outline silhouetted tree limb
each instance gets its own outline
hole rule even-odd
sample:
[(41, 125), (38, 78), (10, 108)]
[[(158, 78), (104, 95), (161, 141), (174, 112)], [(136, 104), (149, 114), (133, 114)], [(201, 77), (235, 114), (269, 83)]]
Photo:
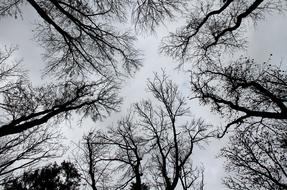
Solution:
[[(147, 142), (144, 138), (140, 136), (140, 131), (136, 127), (132, 120), (131, 115), (119, 121), (116, 128), (109, 128), (107, 132), (103, 132), (97, 131), (92, 132), (85, 138), (85, 142), (82, 144), (86, 147), (85, 150), (90, 153), (81, 156), (89, 160), (89, 163), (95, 163), (92, 165), (90, 165), (89, 173), (92, 183), (90, 183), (93, 189), (99, 188), (103, 188), (101, 183), (97, 180), (96, 176), (102, 173), (107, 173), (107, 171), (117, 171), (121, 176), (118, 182), (115, 176), (112, 183), (111, 181), (110, 184), (106, 183), (106, 188), (109, 187), (115, 189), (123, 189), (129, 185), (131, 181), (135, 179), (135, 186), (139, 189), (143, 186), (142, 179), (143, 172), (142, 161), (144, 154), (146, 154), (144, 146)], [(101, 168), (104, 170), (97, 170), (97, 168)], [(90, 171), (94, 171), (93, 173)]]
[(132, 19), (135, 25), (136, 29), (139, 28), (139, 29), (149, 31), (149, 30), (154, 31), (156, 26), (157, 26), (163, 23), (167, 19), (171, 19), (175, 17), (177, 13), (182, 12), (186, 5), (187, 5), (187, 1), (185, 0), (137, 0), (133, 2), (133, 4)]
[(227, 124), (226, 129), (222, 135), (224, 135), (227, 130), (230, 126), (239, 124), (250, 118), (266, 118), (270, 119), (283, 120), (287, 118), (286, 93), (287, 89), (286, 76), (285, 72), (276, 66), (272, 66), (268, 61), (261, 65), (256, 64), (252, 58), (242, 57), (228, 66), (218, 65), (210, 65), (192, 73), (192, 80), (191, 82), (193, 91), (203, 104), (211, 105), (212, 109), (213, 110), (232, 119), (229, 124)]
[(61, 0), (54, 0), (42, 1), (28, 0), (26, 1), (5, 1), (0, 4), (2, 15), (5, 15), (21, 13), (21, 7), (24, 3), (33, 7), (41, 18), (36, 28), (36, 32), (35, 39), (46, 49), (45, 57), (47, 60), (47, 68), (46, 72), (58, 77), (75, 77), (79, 75), (86, 77), (90, 74), (95, 73), (104, 77), (119, 76), (129, 74), (133, 74), (140, 66), (139, 52), (132, 46), (135, 39), (136, 38), (128, 33), (116, 28), (115, 21), (126, 22), (126, 7), (129, 6), (129, 1), (123, 0), (124, 1), (114, 0), (103, 1), (93, 0), (79, 0), (75, 1)]
[(255, 124), (242, 128), (238, 128), (235, 133), (230, 139), (230, 143), (227, 147), (222, 149), (221, 154), (223, 157), (227, 159), (226, 170), (230, 172), (229, 176), (225, 178), (224, 183), (229, 189), (238, 190), (264, 189), (271, 190), (282, 190), (287, 188), (286, 177), (287, 179), (287, 167), (286, 163), (287, 159), (286, 149), (280, 142), (286, 138), (286, 122), (274, 122), (272, 121), (266, 125), (259, 124), (253, 125)]
[(1, 116), (0, 121), (0, 137), (18, 133), (46, 123), (50, 120), (59, 121), (64, 118), (68, 118), (74, 112), (81, 113), (85, 117), (90, 116), (95, 120), (104, 117), (112, 111), (116, 111), (121, 101), (117, 94), (119, 87), (113, 80), (108, 78), (95, 80), (94, 82), (68, 80), (64, 82), (59, 81), (58, 83), (54, 84), (44, 85), (40, 87), (33, 87), (28, 80), (25, 73), (19, 69), (19, 63), (11, 64), (11, 56), (14, 50), (15, 49), (8, 49), (5, 51), (0, 52), (0, 61), (1, 65), (0, 72), (0, 94), (1, 98), (0, 103)]
[(189, 163), (183, 168), (180, 175), (180, 179), (181, 185), (183, 190), (188, 190), (192, 188), (192, 189), (197, 190), (203, 190), (204, 188), (204, 168), (194, 168), (193, 164), (191, 163)]
[(2, 2), (1, 0), (0, 9), (0, 17), (10, 16), (14, 16), (16, 18), (19, 16), (21, 16), (21, 7), (19, 7), (23, 4), (23, 0), (3, 0)]
[[(61, 155), (61, 146), (57, 144), (57, 140), (61, 137), (57, 133), (50, 130), (51, 126), (47, 124), (49, 126), (39, 125), (32, 125), (24, 129), (22, 128), (15, 128), (16, 124), (24, 125), (24, 122), (29, 123), (31, 118), (24, 118), (25, 114), (30, 115), (36, 108), (37, 103), (32, 101), (37, 97), (32, 92), (28, 93), (30, 86), (26, 86), (28, 83), (26, 72), (20, 69), (20, 61), (12, 60), (13, 53), (17, 48), (10, 48), (6, 47), (0, 50), (0, 94), (1, 98), (0, 105), (1, 114), (0, 121), (0, 140), (1, 144), (0, 149), (0, 173), (1, 179), (13, 174), (14, 172), (34, 165), (43, 160)], [(45, 101), (41, 96), (39, 96), (38, 103), (43, 105), (41, 101)], [(49, 99), (46, 96), (46, 101)], [(9, 126), (12, 128), (7, 128)]]
[(108, 189), (112, 178), (112, 171), (110, 167), (111, 163), (109, 161), (103, 162), (102, 161), (111, 149), (108, 146), (103, 144), (99, 144), (95, 145), (93, 141), (98, 140), (95, 133), (90, 132), (89, 134), (83, 137), (83, 141), (78, 145), (76, 153), (73, 153), (74, 158), (72, 159), (76, 162), (76, 166), (81, 174), (81, 178), (84, 180), (86, 184), (94, 190), (104, 189)]
[(17, 14), (21, 13), (21, 5), (26, 3), (32, 6), (37, 12), (44, 22), (38, 24), (36, 38), (44, 47), (47, 51), (45, 56), (48, 60), (47, 72), (67, 77), (69, 75), (74, 76), (78, 74), (85, 76), (92, 71), (104, 76), (117, 75), (132, 73), (140, 67), (138, 52), (133, 46), (134, 37), (126, 32), (122, 32), (115, 27), (114, 20), (126, 23), (130, 12), (135, 27), (147, 30), (152, 30), (166, 19), (174, 18), (178, 16), (186, 17), (186, 24), (175, 32), (170, 34), (163, 42), (161, 51), (177, 59), (184, 60), (192, 58), (194, 62), (208, 61), (227, 51), (232, 51), (246, 47), (245, 30), (250, 22), (256, 23), (258, 20), (262, 19), (269, 13), (285, 11), (286, 3), (284, 0), (254, 0), (250, 1), (246, 0), (206, 1), (152, 0), (114, 0), (102, 1), (94, 0), (90, 1), (86, 0), (69, 1), (65, 0), (57, 0), (40, 1), (30, 0), (24, 1), (18, 0), (14, 0), (10, 2), (5, 0), (0, 6), (0, 12), (2, 9), (2, 15)]
[[(185, 118), (187, 118), (190, 109), (187, 105), (187, 100), (180, 93), (176, 84), (175, 84), (163, 73), (162, 77), (155, 73), (154, 79), (148, 82), (148, 89), (159, 104), (154, 107), (150, 100), (143, 101), (135, 105), (141, 123), (140, 124), (150, 140), (150, 152), (152, 161), (150, 163), (150, 169), (154, 176), (155, 184), (156, 186), (163, 187), (167, 190), (172, 190), (176, 188), (181, 179), (192, 182), (191, 178), (195, 178), (195, 173), (189, 173), (189, 175), (182, 175), (183, 170), (190, 164), (194, 146), (199, 143), (215, 135), (209, 131), (208, 126), (201, 120), (196, 120), (194, 119), (189, 122), (186, 122)], [(189, 186), (195, 186), (195, 179), (193, 184), (189, 184)]]
[(2, 104), (2, 109), (7, 113), (7, 117), (5, 119), (9, 121), (0, 127), (0, 137), (21, 132), (33, 127), (43, 124), (52, 119), (61, 119), (63, 116), (68, 117), (72, 111), (82, 113), (86, 116), (91, 115), (93, 119), (101, 118), (105, 113), (109, 114), (109, 112), (117, 110), (117, 107), (121, 101), (117, 96), (116, 92), (118, 88), (115, 84), (106, 80), (99, 80), (99, 81), (87, 83), (85, 82), (77, 82), (69, 81), (62, 84), (54, 85), (49, 85), (45, 87), (35, 88), (32, 87), (27, 84), (20, 85), (8, 91), (4, 95), (4, 101)]
[(219, 1), (206, 1), (194, 2), (194, 6), (190, 9), (187, 15), (186, 24), (175, 32), (170, 34), (164, 41), (161, 51), (181, 61), (194, 59), (192, 61), (197, 63), (203, 61), (206, 63), (223, 53), (237, 49), (246, 48), (246, 42), (244, 32), (251, 20), (254, 24), (259, 20), (264, 18), (268, 13), (285, 11), (286, 3), (281, 0), (269, 1), (271, 0), (254, 0), (250, 1), (242, 0), (227, 0), (223, 2)]
[[(192, 188), (203, 187), (200, 174), (201, 170), (194, 168), (191, 162), (191, 158), (194, 147), (200, 143), (204, 142), (209, 138), (215, 136), (211, 128), (201, 120), (190, 119), (189, 114), (189, 107), (187, 107), (187, 99), (181, 95), (177, 86), (170, 80), (166, 74), (160, 75), (156, 74), (154, 80), (150, 80), (147, 85), (150, 92), (156, 101), (146, 100), (134, 105), (128, 116), (120, 120), (117, 125), (110, 128), (106, 131), (94, 131), (89, 134), (91, 145), (95, 151), (94, 155), (93, 162), (97, 162), (101, 168), (110, 171), (118, 171), (120, 181), (113, 179), (108, 187), (116, 189), (127, 189), (132, 183), (135, 188), (140, 189), (146, 186), (152, 189), (160, 189), (173, 190), (182, 184), (185, 189), (192, 187)], [(108, 168), (103, 168), (105, 162), (109, 164)], [(87, 153), (83, 155), (86, 159), (89, 157)], [(85, 146), (88, 141), (84, 141)], [(90, 170), (85, 170), (86, 174)], [(103, 170), (97, 172), (101, 174)], [(115, 181), (118, 185), (114, 185)]]
[(52, 132), (51, 128), (46, 126), (39, 126), (26, 131), (19, 134), (13, 135), (6, 137), (1, 137), (0, 142), (1, 142), (0, 151), (0, 176), (2, 183), (4, 178), (11, 176), (16, 171), (25, 169), (25, 168), (33, 166), (38, 163), (45, 160), (54, 158), (60, 156), (63, 151), (63, 147), (57, 143), (62, 137), (56, 132)]

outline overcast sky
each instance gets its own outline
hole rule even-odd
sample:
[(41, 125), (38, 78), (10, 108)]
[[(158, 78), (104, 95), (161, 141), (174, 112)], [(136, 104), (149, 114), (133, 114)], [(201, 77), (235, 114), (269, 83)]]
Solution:
[[(163, 67), (180, 87), (184, 94), (189, 94), (189, 74), (173, 69), (177, 66), (176, 62), (167, 57), (159, 54), (158, 47), (160, 40), (169, 31), (169, 26), (165, 27), (161, 27), (159, 31), (156, 35), (148, 36), (149, 35), (140, 36), (137, 43), (138, 48), (142, 49), (144, 54), (144, 60), (143, 67), (136, 75), (133, 79), (128, 80), (122, 90), (122, 94), (124, 101), (121, 112), (114, 114), (104, 122), (93, 123), (91, 122), (85, 122), (81, 128), (75, 127), (69, 128), (67, 124), (63, 126), (65, 132), (68, 138), (76, 141), (81, 138), (82, 134), (95, 126), (100, 128), (111, 124), (121, 117), (132, 103), (136, 102), (144, 98), (145, 94), (145, 86), (147, 78), (151, 78), (154, 72), (159, 72)], [(35, 14), (32, 9), (27, 9), (23, 13), (23, 19), (19, 18), (16, 20), (13, 18), (0, 19), (0, 40), (1, 46), (6, 45), (18, 45), (19, 49), (16, 57), (23, 58), (23, 64), (25, 69), (29, 69), (31, 80), (35, 84), (41, 83), (41, 70), (44, 66), (41, 56), (42, 50), (35, 41), (31, 40), (34, 37), (32, 31), (35, 20)], [(285, 65), (287, 52), (287, 18), (282, 15), (268, 17), (265, 21), (258, 24), (254, 30), (251, 25), (248, 33), (249, 43), (247, 54), (253, 57), (260, 62), (266, 61), (272, 52), (274, 63), (278, 63), (282, 60)], [(227, 142), (227, 136), (224, 139), (211, 141), (209, 145), (205, 146), (205, 150), (196, 151), (194, 157), (196, 163), (202, 163), (205, 168), (205, 176), (206, 190), (220, 190), (225, 188), (221, 184), (221, 179), (224, 173), (222, 160), (216, 159), (216, 155), (221, 147)], [(220, 125), (220, 119), (215, 115), (210, 113), (208, 108), (199, 106), (195, 101), (191, 103), (192, 113), (198, 117), (201, 117), (210, 123)]]

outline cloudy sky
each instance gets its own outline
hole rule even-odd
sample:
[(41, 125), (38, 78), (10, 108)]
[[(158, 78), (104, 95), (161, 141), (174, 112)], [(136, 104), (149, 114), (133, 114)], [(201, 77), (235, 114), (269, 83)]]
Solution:
[[(168, 33), (169, 30), (175, 27), (167, 25), (167, 26), (159, 28), (158, 33), (151, 35), (140, 35), (137, 43), (137, 47), (143, 50), (144, 56), (143, 68), (137, 73), (135, 77), (126, 82), (121, 94), (124, 99), (124, 103), (122, 107), (122, 112), (114, 114), (106, 120), (102, 122), (94, 123), (87, 121), (83, 123), (82, 127), (73, 127), (63, 124), (63, 128), (68, 140), (72, 139), (75, 142), (80, 139), (82, 134), (95, 127), (101, 128), (110, 125), (123, 115), (131, 104), (144, 98), (146, 93), (145, 86), (147, 78), (151, 78), (154, 72), (159, 72), (163, 67), (167, 72), (180, 87), (184, 94), (189, 95), (189, 78), (188, 74), (174, 69), (177, 65), (175, 61), (163, 55), (160, 55), (158, 49), (161, 38)], [(10, 18), (0, 19), (0, 42), (1, 46), (6, 45), (18, 45), (19, 49), (17, 53), (17, 58), (23, 58), (23, 65), (29, 72), (31, 80), (34, 84), (38, 84), (42, 82), (41, 75), (41, 70), (45, 67), (41, 58), (42, 50), (33, 39), (33, 24), (36, 18), (34, 10), (27, 8), (23, 12), (23, 18), (14, 19)], [(273, 62), (278, 64), (281, 60), (285, 65), (287, 52), (287, 17), (283, 15), (269, 16), (266, 20), (257, 24), (255, 29), (251, 24), (248, 33), (249, 47), (246, 53), (250, 56), (254, 57), (259, 63), (267, 60), (269, 55), (273, 53)], [(195, 163), (201, 163), (205, 168), (205, 176), (206, 190), (220, 190), (225, 188), (221, 184), (221, 179), (224, 174), (223, 161), (215, 158), (219, 150), (227, 141), (227, 137), (220, 140), (215, 139), (209, 142), (211, 144), (205, 146), (205, 149), (197, 150), (194, 155)], [(210, 113), (208, 107), (202, 107), (194, 100), (190, 105), (193, 114), (204, 119), (208, 122), (216, 125), (220, 125), (222, 121), (215, 115)]]

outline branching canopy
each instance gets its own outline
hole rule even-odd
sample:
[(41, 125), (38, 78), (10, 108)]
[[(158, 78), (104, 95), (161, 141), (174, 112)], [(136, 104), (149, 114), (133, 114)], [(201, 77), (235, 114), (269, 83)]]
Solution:
[(203, 104), (207, 104), (211, 105), (213, 110), (232, 119), (226, 127), (225, 132), (229, 126), (239, 124), (248, 118), (255, 117), (260, 119), (265, 118), (282, 120), (287, 118), (286, 93), (287, 95), (287, 76), (284, 69), (283, 71), (279, 66), (273, 66), (267, 61), (260, 65), (256, 64), (252, 58), (242, 57), (240, 59), (227, 66), (217, 64), (208, 66), (192, 73), (192, 78), (191, 82), (193, 91)]
[(286, 148), (282, 142), (286, 139), (286, 122), (271, 122), (263, 126), (261, 124), (251, 125), (247, 127), (237, 129), (235, 133), (231, 138), (231, 144), (221, 150), (221, 155), (227, 159), (226, 168), (230, 175), (224, 179), (224, 183), (229, 189), (236, 190), (250, 190), (254, 189), (275, 190), (282, 190), (287, 188), (287, 182), (286, 184), (287, 175), (286, 171), (287, 167), (287, 156)]

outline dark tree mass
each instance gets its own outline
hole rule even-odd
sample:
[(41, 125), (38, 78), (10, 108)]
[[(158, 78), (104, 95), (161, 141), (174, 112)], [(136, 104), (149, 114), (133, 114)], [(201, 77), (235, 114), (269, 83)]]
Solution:
[(55, 163), (42, 167), (44, 168), (36, 169), (35, 171), (25, 172), (20, 176), (16, 178), (10, 179), (6, 182), (4, 186), (4, 190), (45, 190), (43, 189), (52, 190), (78, 190), (80, 185), (80, 175), (77, 170), (72, 163), (63, 161), (60, 166)]
[(58, 132), (54, 130), (51, 126), (46, 126), (44, 127), (36, 127), (16, 135), (6, 137), (2, 137), (0, 140), (1, 143), (0, 148), (0, 176), (1, 184), (3, 184), (2, 180), (8, 177), (14, 173), (16, 173), (24, 168), (28, 168), (34, 166), (41, 161), (47, 161), (53, 158), (59, 157), (63, 152), (63, 147), (58, 143), (61, 137)]
[[(215, 138), (229, 138), (229, 142), (221, 149), (220, 157), (225, 159), (226, 176), (222, 183), (230, 190), (287, 190), (287, 130), (286, 126), (287, 114), (287, 77), (284, 63), (274, 63), (272, 53), (265, 62), (259, 62), (248, 55), (248, 36), (249, 28), (254, 27), (272, 14), (286, 13), (287, 0), (127, 0), (0, 0), (0, 21), (4, 21), (7, 17), (22, 18), (26, 11), (33, 11), (34, 20), (33, 39), (44, 51), (42, 58), (45, 65), (42, 83), (36, 84), (29, 79), (29, 71), (23, 70), (23, 62), (16, 58), (17, 46), (1, 45), (0, 50), (0, 186), (5, 190), (17, 189), (22, 190), (76, 190), (80, 189), (105, 190), (203, 190), (206, 186), (204, 168), (193, 163), (194, 156), (207, 141), (211, 141)], [(155, 70), (154, 78), (148, 80), (146, 89), (151, 98), (144, 97), (141, 101), (132, 104), (127, 114), (109, 127), (89, 130), (78, 144), (73, 142), (69, 152), (60, 132), (59, 128), (65, 120), (77, 126), (86, 117), (95, 122), (110, 116), (114, 112), (121, 111), (120, 107), (123, 102), (120, 91), (145, 63), (145, 52), (139, 49), (137, 42), (147, 35), (162, 34), (161, 26), (169, 31), (159, 44), (159, 53), (170, 57), (192, 78), (187, 82), (190, 88), (183, 90), (184, 94), (188, 92), (190, 99), (183, 95), (179, 86), (164, 72), (158, 74)], [(223, 131), (218, 126), (206, 124), (208, 113), (198, 120), (191, 114), (197, 112), (197, 108), (189, 105), (195, 99), (223, 118)], [(68, 156), (73, 162), (43, 165), (44, 162), (52, 163), (55, 158), (60, 159), (66, 153), (72, 152), (72, 156)], [(176, 28), (167, 26), (175, 24)], [(284, 30), (285, 26), (277, 30)]]

